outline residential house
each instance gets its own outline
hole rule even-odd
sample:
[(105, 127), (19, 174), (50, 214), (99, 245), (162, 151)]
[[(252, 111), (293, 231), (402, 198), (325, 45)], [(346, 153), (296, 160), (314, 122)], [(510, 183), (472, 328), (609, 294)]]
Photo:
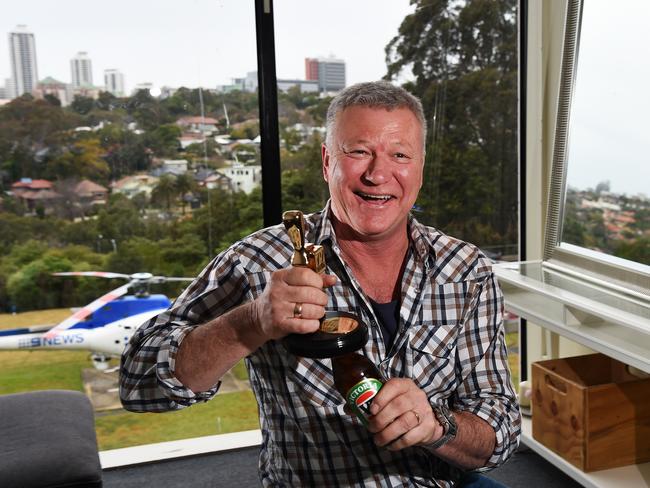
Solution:
[(184, 159), (180, 159), (178, 160), (163, 160), (162, 167), (171, 171), (177, 174), (182, 174), (188, 172), (188, 161)]
[(121, 179), (111, 184), (112, 193), (120, 193), (126, 195), (129, 199), (140, 193), (145, 193), (149, 198), (159, 179), (155, 176), (144, 174), (138, 174), (124, 177)]
[(248, 194), (255, 188), (261, 184), (262, 175), (261, 166), (259, 165), (244, 165), (240, 163), (235, 163), (230, 166), (218, 169), (217, 171), (223, 175), (227, 176), (230, 180), (233, 191), (242, 191)]
[(226, 175), (209, 169), (201, 169), (194, 174), (194, 178), (198, 186), (210, 189), (221, 188), (222, 190), (229, 191), (232, 189), (232, 182)]
[(209, 134), (217, 131), (218, 120), (210, 117), (194, 116), (186, 116), (178, 119), (176, 123), (182, 130), (184, 132), (189, 132)]
[(159, 177), (163, 175), (169, 175), (178, 176), (184, 174), (188, 171), (188, 161), (184, 159), (179, 160), (163, 160), (160, 166), (151, 171), (150, 174), (154, 176)]
[(22, 178), (22, 179), (12, 184), (11, 189), (11, 193), (24, 204), (28, 212), (34, 212), (41, 206), (47, 215), (52, 212), (55, 205), (61, 197), (54, 189), (53, 183), (47, 180), (41, 179)]
[(82, 180), (74, 187), (74, 192), (78, 197), (82, 205), (104, 205), (107, 203), (109, 190), (106, 188), (89, 180)]
[(179, 139), (180, 144), (182, 149), (186, 149), (189, 146), (193, 144), (204, 144), (205, 138), (201, 134), (197, 133), (184, 133)]

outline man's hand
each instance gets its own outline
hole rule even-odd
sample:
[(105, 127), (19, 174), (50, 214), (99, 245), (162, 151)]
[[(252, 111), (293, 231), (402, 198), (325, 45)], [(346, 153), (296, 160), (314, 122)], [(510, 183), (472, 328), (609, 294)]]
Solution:
[[(278, 339), (292, 333), (304, 334), (316, 331), (319, 327), (319, 320), (325, 313), (325, 307), (327, 303), (327, 295), (323, 289), (336, 283), (336, 275), (319, 274), (306, 267), (290, 267), (273, 273), (269, 282), (262, 294), (252, 302), (253, 307), (252, 312), (253, 320), (262, 336), (267, 340)], [(297, 309), (301, 310), (299, 315), (293, 314)]]
[(432, 443), (443, 435), (443, 429), (434, 414), (426, 394), (411, 379), (395, 378), (386, 382), (372, 402), (370, 410), (372, 415), (369, 419), (369, 429), (374, 435), (375, 443), (379, 446), (385, 446), (390, 450), (396, 451), (413, 445), (424, 445)]

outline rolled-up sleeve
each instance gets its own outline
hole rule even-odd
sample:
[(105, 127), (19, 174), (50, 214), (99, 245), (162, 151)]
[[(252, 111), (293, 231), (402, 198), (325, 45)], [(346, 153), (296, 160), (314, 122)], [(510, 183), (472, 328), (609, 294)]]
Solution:
[(250, 289), (246, 282), (245, 275), (234, 253), (227, 252), (217, 257), (181, 295), (170, 309), (151, 319), (139, 327), (130, 340), (121, 357), (120, 374), (120, 398), (125, 409), (136, 412), (158, 412), (180, 409), (211, 398), (218, 392), (220, 381), (204, 392), (196, 393), (181, 383), (175, 374), (175, 364), (178, 351), (183, 340), (193, 329), (226, 312), (250, 298)]
[(483, 470), (491, 469), (505, 462), (517, 447), (520, 435), (520, 412), (512, 381), (508, 363), (503, 322), (503, 295), (492, 272), (479, 283), (479, 289), (465, 320), (463, 330), (458, 339), (458, 362), (461, 373), (461, 381), (452, 402), (452, 408), (459, 411), (468, 411), (483, 419), (494, 429), (496, 437), (495, 448)]

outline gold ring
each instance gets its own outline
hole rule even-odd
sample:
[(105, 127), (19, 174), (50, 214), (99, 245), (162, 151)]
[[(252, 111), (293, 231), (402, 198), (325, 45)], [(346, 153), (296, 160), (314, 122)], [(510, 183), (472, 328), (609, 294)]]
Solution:
[(296, 302), (298, 303), (295, 303), (293, 311), (293, 317), (296, 318), (302, 318), (302, 303)]
[(417, 420), (417, 426), (419, 426), (421, 422), (421, 419), (419, 415), (415, 410), (411, 410), (411, 411), (415, 416)]

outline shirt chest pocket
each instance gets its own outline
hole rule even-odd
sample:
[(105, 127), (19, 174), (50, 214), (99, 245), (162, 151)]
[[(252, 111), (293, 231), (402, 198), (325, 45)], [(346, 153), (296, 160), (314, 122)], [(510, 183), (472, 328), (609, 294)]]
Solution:
[(410, 371), (410, 377), (426, 392), (428, 397), (448, 396), (456, 387), (456, 376), (455, 372), (456, 360), (456, 351), (459, 323), (455, 321), (449, 322), (425, 321), (420, 324), (411, 326), (409, 330), (408, 359), (408, 364)]

